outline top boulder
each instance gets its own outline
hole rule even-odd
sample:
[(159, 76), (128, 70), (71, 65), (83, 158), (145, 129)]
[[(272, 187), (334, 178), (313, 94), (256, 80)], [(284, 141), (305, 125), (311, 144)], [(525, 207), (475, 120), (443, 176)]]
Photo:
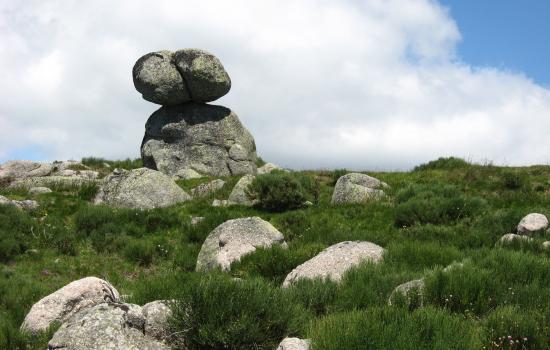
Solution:
[(206, 51), (198, 49), (183, 49), (175, 52), (161, 51), (149, 53), (138, 59), (133, 68), (133, 79), (135, 87), (142, 95), (145, 100), (162, 105), (175, 105), (191, 101), (200, 102), (208, 102), (213, 101), (223, 96), (230, 90), (231, 80), (218, 58)]

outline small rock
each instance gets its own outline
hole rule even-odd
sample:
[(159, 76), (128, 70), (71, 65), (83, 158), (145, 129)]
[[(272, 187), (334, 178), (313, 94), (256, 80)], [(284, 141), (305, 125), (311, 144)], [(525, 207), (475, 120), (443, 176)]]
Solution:
[(185, 192), (168, 176), (158, 171), (145, 168), (140, 168), (129, 171), (115, 169), (112, 174), (105, 178), (94, 200), (94, 204), (104, 204), (116, 207), (122, 207), (144, 209), (149, 209), (161, 207), (165, 207), (190, 200), (192, 198)]
[(284, 169), (272, 163), (267, 163), (262, 166), (258, 168), (257, 173), (259, 175), (267, 174), (272, 172), (273, 171), (278, 170), (282, 170)]
[(239, 261), (242, 256), (252, 253), (259, 247), (268, 248), (274, 245), (283, 245), (285, 236), (269, 223), (258, 217), (250, 217), (231, 220), (226, 221), (214, 229), (208, 236), (202, 246), (198, 256), (196, 270), (199, 271), (207, 271), (218, 267), (225, 271), (230, 270), (230, 265), (234, 262)]
[(83, 309), (108, 301), (119, 301), (119, 293), (111, 284), (101, 279), (94, 277), (87, 277), (82, 279), (72, 282), (51, 294), (43, 298), (34, 305), (26, 316), (21, 327), (22, 331), (27, 331), (33, 334), (46, 330), (55, 321), (64, 321), (77, 312)]
[(497, 243), (497, 245), (510, 243), (517, 240), (522, 241), (528, 242), (532, 240), (533, 239), (527, 236), (510, 233), (502, 236)]
[(191, 224), (192, 226), (196, 226), (197, 225), (203, 221), (204, 221), (205, 217), (191, 217)]
[(194, 170), (189, 168), (184, 168), (186, 169), (181, 169), (176, 172), (175, 177), (178, 179), (188, 180), (189, 179), (194, 179), (203, 177), (201, 174)]
[(536, 213), (530, 213), (521, 220), (517, 227), (518, 234), (529, 235), (535, 232), (545, 230), (548, 226), (548, 220), (546, 216), (542, 214)]
[(229, 206), (229, 202), (226, 200), (214, 199), (212, 203), (212, 206), (215, 207), (224, 207)]
[(207, 183), (201, 184), (191, 190), (191, 195), (196, 198), (197, 197), (205, 197), (210, 195), (222, 189), (226, 182), (220, 179), (216, 179)]
[(33, 187), (28, 190), (29, 195), (30, 195), (34, 196), (47, 193), (51, 193), (52, 191), (50, 188), (46, 187)]
[(144, 329), (145, 335), (150, 336), (159, 340), (164, 340), (168, 338), (169, 334), (169, 319), (172, 315), (172, 312), (169, 306), (167, 301), (154, 301), (146, 304), (142, 307), (143, 315), (145, 318)]
[(331, 202), (333, 204), (362, 203), (382, 198), (385, 194), (380, 188), (384, 188), (388, 186), (377, 179), (361, 173), (349, 173), (339, 178), (335, 186)]
[(246, 206), (250, 206), (255, 205), (256, 201), (251, 199), (246, 192), (250, 184), (254, 181), (255, 177), (254, 175), (244, 175), (237, 183), (233, 189), (229, 196), (228, 201), (231, 204), (241, 205)]
[(310, 341), (297, 338), (285, 338), (279, 345), (276, 350), (309, 350), (310, 346)]
[(20, 209), (31, 210), (37, 209), (39, 205), (37, 201), (31, 200), (11, 200), (5, 197), (0, 195), (0, 205), (9, 205), (14, 206)]
[(365, 261), (370, 261), (374, 263), (380, 262), (383, 257), (384, 249), (376, 244), (370, 242), (352, 241), (345, 241), (328, 247), (316, 256), (295, 268), (286, 277), (283, 283), (283, 287), (287, 287), (298, 280), (303, 279), (314, 279), (319, 278), (323, 279), (327, 278), (338, 283), (341, 280), (345, 272)]
[(544, 250), (550, 249), (550, 241), (546, 241), (542, 243), (542, 246)]
[(396, 300), (399, 294), (402, 298), (403, 297), (408, 307), (415, 306), (423, 307), (424, 300), (423, 295), (425, 286), (425, 282), (423, 278), (415, 280), (413, 280), (402, 284), (396, 287), (391, 294), (388, 300), (389, 305), (395, 304)]

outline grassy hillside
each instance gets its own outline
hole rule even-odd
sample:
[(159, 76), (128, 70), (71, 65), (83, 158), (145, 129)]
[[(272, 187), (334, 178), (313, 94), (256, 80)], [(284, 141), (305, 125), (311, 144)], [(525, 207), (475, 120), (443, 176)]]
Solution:
[[(285, 335), (311, 339), (315, 349), (550, 349), (550, 252), (543, 249), (541, 243), (550, 237), (545, 232), (534, 236), (534, 241), (494, 247), (501, 236), (514, 230), (521, 218), (532, 211), (550, 215), (550, 167), (505, 168), (488, 165), (472, 165), (456, 159), (442, 159), (417, 167), (412, 172), (368, 173), (392, 186), (384, 200), (362, 205), (329, 205), (335, 180), (346, 171), (308, 171), (301, 174), (320, 184), (317, 203), (307, 208), (277, 212), (237, 206), (211, 207), (212, 198), (226, 198), (238, 178), (228, 178), (225, 187), (213, 196), (168, 208), (145, 211), (108, 208), (89, 204), (96, 188), (58, 188), (52, 193), (39, 196), (40, 209), (30, 213), (0, 205), (0, 349), (44, 349), (49, 335), (34, 340), (18, 333), (18, 328), (32, 304), (44, 296), (74, 280), (91, 275), (109, 280), (130, 302), (140, 304), (159, 299), (181, 300), (192, 307), (192, 313), (176, 308), (173, 325), (176, 335), (187, 329), (186, 342), (189, 349), (273, 349)], [(273, 224), (284, 235), (289, 247), (259, 250), (233, 265), (231, 273), (194, 273), (196, 258), (202, 243), (210, 231), (227, 219), (258, 215)], [(323, 281), (303, 281), (287, 289), (280, 288), (283, 279), (293, 268), (314, 256), (327, 246), (346, 240), (367, 240), (386, 248), (385, 260), (377, 265), (365, 264), (349, 272), (340, 284)], [(388, 307), (387, 299), (398, 284), (425, 276), (426, 285), (424, 306), (400, 304)], [(16, 199), (28, 198), (26, 191), (2, 188), (0, 194)], [(179, 182), (187, 190), (208, 179)], [(204, 216), (205, 220), (195, 227), (190, 224), (191, 216)], [(463, 262), (462, 268), (441, 271), (454, 262)], [(103, 168), (103, 161), (88, 162), (92, 167)], [(126, 167), (139, 166), (139, 162), (125, 162)]]

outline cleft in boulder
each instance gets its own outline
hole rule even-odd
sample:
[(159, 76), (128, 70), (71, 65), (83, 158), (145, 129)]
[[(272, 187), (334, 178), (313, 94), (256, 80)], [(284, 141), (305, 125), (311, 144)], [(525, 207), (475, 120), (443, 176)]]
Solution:
[(332, 281), (339, 282), (348, 270), (366, 261), (377, 263), (381, 261), (383, 257), (384, 249), (374, 243), (362, 241), (347, 241), (338, 243), (327, 248), (311, 259), (298, 266), (287, 275), (283, 283), (283, 287), (288, 287), (293, 283), (301, 279), (323, 279), (327, 278)]
[(134, 208), (141, 209), (151, 209), (161, 207), (165, 207), (190, 200), (190, 196), (178, 186), (172, 178), (158, 171), (146, 168), (127, 170), (115, 169), (112, 174), (108, 176), (104, 179), (94, 200), (94, 204), (104, 204), (116, 207)]
[(220, 268), (225, 271), (229, 270), (232, 263), (240, 260), (242, 256), (252, 253), (259, 247), (268, 248), (274, 245), (279, 245), (286, 246), (282, 233), (280, 232), (268, 222), (257, 217), (244, 218), (229, 220), (216, 227), (208, 236), (202, 246), (198, 256), (196, 268), (197, 271), (206, 271), (216, 268)]
[(331, 200), (332, 204), (362, 203), (382, 198), (385, 194), (382, 189), (388, 185), (375, 178), (362, 173), (349, 173), (339, 178), (335, 186)]

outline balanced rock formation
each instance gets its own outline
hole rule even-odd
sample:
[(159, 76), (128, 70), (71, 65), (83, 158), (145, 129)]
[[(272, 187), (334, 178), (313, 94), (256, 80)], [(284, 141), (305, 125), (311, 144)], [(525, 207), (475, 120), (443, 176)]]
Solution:
[(319, 278), (323, 279), (327, 278), (332, 281), (339, 282), (342, 278), (345, 272), (365, 261), (370, 261), (374, 263), (380, 262), (383, 257), (384, 249), (374, 243), (358, 241), (346, 241), (338, 243), (327, 248), (316, 256), (300, 265), (290, 272), (286, 277), (283, 283), (283, 287), (288, 287), (293, 283), (301, 279), (314, 279)]
[(547, 218), (545, 215), (538, 213), (530, 213), (521, 220), (517, 227), (518, 234), (529, 235), (539, 231), (545, 230), (548, 226), (549, 223)]
[(208, 236), (202, 246), (197, 259), (196, 271), (207, 271), (218, 267), (225, 271), (229, 270), (232, 263), (240, 260), (242, 256), (252, 253), (259, 247), (267, 248), (273, 245), (281, 245), (285, 246), (284, 237), (279, 231), (268, 222), (258, 217), (244, 218), (229, 220), (216, 227)]
[(147, 122), (145, 134), (141, 148), (141, 153), (144, 166), (155, 169), (172, 176), (177, 176), (179, 172), (190, 169), (202, 174), (217, 176), (225, 176), (256, 173), (256, 148), (254, 140), (249, 131), (244, 127), (235, 113), (225, 107), (191, 102), (174, 106), (165, 106), (153, 113)]
[[(117, 303), (102, 303), (83, 310), (73, 315), (57, 330), (48, 344), (48, 349), (83, 350), (95, 349), (170, 350), (169, 346), (155, 337), (161, 334), (165, 334), (166, 330), (158, 334), (156, 327), (154, 333), (150, 333), (147, 325), (151, 323), (147, 314), (142, 307), (133, 304)], [(156, 319), (151, 321), (158, 325), (159, 318), (167, 317), (168, 313), (164, 313), (163, 316), (155, 315)], [(167, 320), (159, 320), (164, 324)]]
[(140, 168), (129, 171), (125, 170), (115, 169), (112, 174), (108, 176), (104, 179), (94, 200), (94, 204), (104, 204), (116, 207), (121, 207), (143, 209), (150, 209), (169, 206), (182, 202), (188, 201), (192, 198), (176, 184), (172, 178), (160, 172), (146, 168)]
[(135, 87), (142, 95), (145, 100), (162, 105), (176, 105), (191, 101), (200, 102), (208, 102), (213, 101), (223, 96), (230, 90), (231, 84), (230, 78), (218, 58), (206, 51), (198, 49), (185, 49), (174, 52), (166, 51), (152, 52), (141, 57), (133, 67), (133, 78)]
[(138, 59), (133, 69), (134, 84), (145, 100), (164, 105), (147, 120), (145, 134), (140, 148), (144, 166), (179, 178), (190, 178), (202, 175), (224, 176), (256, 173), (256, 152), (254, 139), (248, 130), (243, 126), (235, 113), (226, 107), (204, 104), (216, 100), (230, 91), (231, 81), (221, 62), (213, 55), (203, 50), (193, 49), (183, 49), (175, 52), (165, 51), (149, 53)]
[(342, 176), (338, 179), (333, 192), (332, 201), (330, 201), (334, 204), (361, 203), (379, 199), (384, 196), (384, 191), (380, 189), (388, 186), (384, 183), (377, 179), (361, 173), (350, 173)]
[(46, 330), (54, 321), (63, 322), (79, 311), (107, 301), (118, 301), (120, 296), (117, 290), (109, 283), (101, 279), (94, 277), (87, 277), (79, 280), (74, 281), (42, 299), (33, 305), (31, 309), (24, 319), (21, 329), (34, 334)]
[(310, 341), (306, 339), (306, 340), (298, 338), (285, 338), (278, 346), (276, 350), (308, 350), (310, 347)]

